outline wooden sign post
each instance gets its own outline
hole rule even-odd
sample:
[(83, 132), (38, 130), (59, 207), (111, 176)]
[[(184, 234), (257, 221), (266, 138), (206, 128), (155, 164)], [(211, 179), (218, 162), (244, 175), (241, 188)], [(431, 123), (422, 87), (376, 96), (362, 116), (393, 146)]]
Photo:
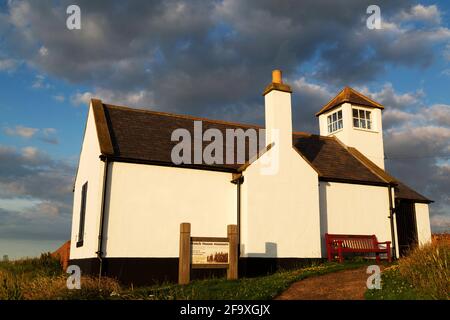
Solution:
[(180, 246), (179, 251), (180, 249), (179, 258), (179, 284), (188, 284), (190, 280), (191, 247), (190, 234), (190, 223), (181, 223), (180, 228)]
[(191, 269), (219, 268), (227, 268), (227, 279), (234, 280), (238, 278), (238, 237), (236, 225), (227, 225), (227, 238), (211, 237), (191, 237), (190, 223), (182, 223), (180, 226), (180, 244), (179, 267), (179, 284), (188, 284), (190, 280), (190, 273)]
[(227, 233), (229, 241), (229, 262), (227, 272), (227, 279), (230, 280), (234, 280), (238, 279), (238, 245), (237, 241), (238, 237), (237, 230), (237, 225), (228, 225), (227, 228)]

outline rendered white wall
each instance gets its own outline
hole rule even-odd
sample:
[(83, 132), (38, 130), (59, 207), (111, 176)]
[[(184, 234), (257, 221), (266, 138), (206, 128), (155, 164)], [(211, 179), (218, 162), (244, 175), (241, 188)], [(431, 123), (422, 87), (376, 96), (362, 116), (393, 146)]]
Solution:
[(275, 174), (262, 174), (262, 168), (266, 165), (262, 162), (279, 150), (276, 145), (244, 171), (244, 182), (242, 186), (242, 219), (241, 256), (246, 257), (310, 258), (320, 257), (320, 226), (318, 180), (318, 175), (293, 148), (281, 150), (279, 171)]
[(369, 235), (376, 234), (378, 241), (392, 241), (391, 236), (391, 230), (389, 217), (389, 195), (387, 187), (370, 186), (362, 185), (327, 182), (320, 182), (320, 203), (322, 238), (322, 249), (323, 257), (326, 257), (326, 248), (324, 242), (324, 233), (349, 234), (365, 234)]
[(274, 142), (283, 149), (291, 148), (292, 144), (292, 121), (291, 98), (291, 93), (274, 90), (265, 95), (265, 113), (266, 145)]
[[(371, 108), (354, 105), (347, 103), (343, 103), (341, 106), (319, 116), (320, 135), (329, 136), (334, 135), (341, 141), (348, 146), (354, 147), (357, 149), (373, 162), (383, 169), (384, 169), (384, 149), (383, 142), (382, 119), (382, 114), (380, 109), (376, 108)], [(352, 107), (371, 111), (373, 130), (367, 130), (353, 127)], [(342, 110), (343, 116), (343, 128), (340, 130), (329, 134), (327, 126), (327, 116), (339, 110)]]
[(241, 217), (241, 257), (292, 258), (311, 258), (320, 257), (320, 234), (318, 176), (311, 166), (293, 149), (292, 142), (291, 93), (273, 90), (265, 95), (265, 114), (266, 144), (275, 143), (272, 148), (249, 166), (244, 172), (244, 182), (242, 186)]
[[(92, 106), (89, 107), (88, 117), (79, 162), (78, 170), (75, 183), (71, 238), (70, 258), (74, 259), (95, 257), (97, 249), (98, 243), (99, 221), (100, 217), (103, 176), (103, 171), (104, 165), (99, 158), (101, 154), (96, 130)], [(76, 246), (78, 239), (80, 217), (81, 195), (82, 185), (88, 181), (88, 187), (85, 218), (84, 239), (83, 246), (78, 248)]]
[(418, 238), (419, 244), (424, 244), (430, 241), (431, 241), (431, 230), (429, 212), (429, 208), (428, 204), (420, 203), (416, 203), (415, 206), (416, 218)]
[(109, 205), (106, 206), (105, 225), (105, 233), (106, 237), (104, 243), (106, 257), (179, 257), (179, 236), (180, 222), (191, 222), (191, 236), (227, 237), (227, 225), (237, 223), (237, 187), (230, 182), (233, 176), (229, 173), (135, 164), (114, 162), (110, 167), (110, 183), (108, 190)]

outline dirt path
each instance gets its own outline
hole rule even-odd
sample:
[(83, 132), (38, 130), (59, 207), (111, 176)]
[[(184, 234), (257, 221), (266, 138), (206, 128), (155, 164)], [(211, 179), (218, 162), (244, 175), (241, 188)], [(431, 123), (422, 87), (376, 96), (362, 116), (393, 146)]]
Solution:
[(369, 276), (366, 272), (367, 267), (357, 269), (341, 271), (339, 272), (304, 279), (293, 284), (285, 291), (282, 294), (275, 298), (275, 300), (322, 300), (363, 300), (366, 289), (366, 281)]

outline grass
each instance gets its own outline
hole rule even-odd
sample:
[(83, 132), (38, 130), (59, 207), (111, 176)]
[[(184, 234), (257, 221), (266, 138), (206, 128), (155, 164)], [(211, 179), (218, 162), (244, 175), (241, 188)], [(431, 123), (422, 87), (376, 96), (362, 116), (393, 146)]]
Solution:
[(450, 246), (448, 242), (434, 242), (415, 249), (407, 256), (398, 260), (396, 264), (384, 270), (382, 276), (382, 288), (379, 290), (367, 290), (365, 295), (366, 299), (397, 300), (435, 299), (444, 300), (448, 300), (450, 292), (450, 272), (449, 268)]
[(289, 271), (282, 271), (266, 276), (251, 278), (244, 278), (233, 281), (229, 281), (225, 279), (213, 279), (193, 281), (189, 284), (184, 286), (174, 284), (163, 286), (140, 288), (123, 292), (115, 297), (123, 299), (141, 299), (164, 300), (232, 300), (236, 299), (245, 300), (265, 300), (272, 299), (289, 287), (292, 283), (308, 277), (320, 275), (348, 269), (357, 268), (367, 264), (364, 262), (348, 262), (343, 264), (331, 263), (327, 263), (300, 269)]
[(52, 300), (56, 299), (60, 300), (71, 299), (105, 299), (110, 297), (111, 293), (119, 290), (119, 286), (116, 281), (109, 279), (103, 279), (99, 282), (97, 278), (86, 277), (82, 277), (82, 286), (81, 290), (68, 290), (66, 284), (68, 274), (64, 273), (58, 259), (52, 257), (49, 253), (42, 254), (40, 258), (29, 259), (25, 259), (9, 262), (0, 262), (0, 300)]
[(101, 282), (97, 278), (87, 277), (81, 277), (81, 290), (67, 290), (66, 283), (68, 275), (62, 271), (58, 261), (47, 254), (43, 254), (40, 258), (0, 263), (0, 300), (18, 300), (22, 299), (57, 300), (77, 299), (86, 300), (112, 299), (139, 300), (176, 300), (197, 299), (203, 300), (218, 299), (228, 300), (239, 299), (251, 300), (258, 299), (267, 300), (275, 297), (287, 288), (294, 282), (305, 278), (343, 270), (361, 267), (368, 263), (360, 261), (347, 262), (343, 264), (331, 263), (326, 263), (289, 271), (282, 271), (266, 276), (229, 281), (221, 278), (192, 281), (189, 285), (165, 284), (156, 286), (132, 288), (122, 287), (114, 279), (102, 278)]

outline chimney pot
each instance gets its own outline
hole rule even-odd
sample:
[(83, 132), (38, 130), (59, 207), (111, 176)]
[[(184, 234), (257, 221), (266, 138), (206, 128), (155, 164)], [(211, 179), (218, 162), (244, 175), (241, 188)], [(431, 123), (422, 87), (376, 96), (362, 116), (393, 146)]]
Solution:
[(282, 74), (281, 70), (280, 70), (277, 69), (272, 71), (272, 83), (274, 83), (281, 84), (282, 82)]

